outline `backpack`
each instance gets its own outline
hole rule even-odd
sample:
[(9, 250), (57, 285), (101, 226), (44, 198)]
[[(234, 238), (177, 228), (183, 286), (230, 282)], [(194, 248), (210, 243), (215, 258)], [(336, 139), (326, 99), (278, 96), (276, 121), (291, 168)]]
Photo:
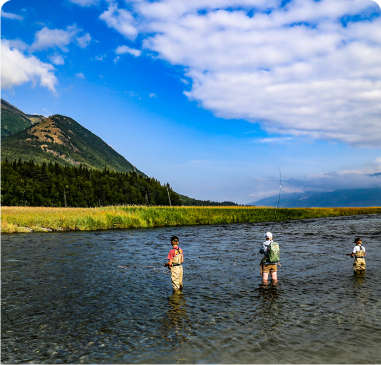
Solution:
[(267, 250), (267, 254), (268, 262), (274, 263), (279, 262), (280, 254), (279, 244), (275, 242), (271, 242), (268, 246)]

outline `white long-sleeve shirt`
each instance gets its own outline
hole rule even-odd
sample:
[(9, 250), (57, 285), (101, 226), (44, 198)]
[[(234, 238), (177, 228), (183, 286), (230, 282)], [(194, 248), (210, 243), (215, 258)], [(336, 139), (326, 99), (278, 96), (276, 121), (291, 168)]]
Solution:
[[(262, 246), (259, 251), (260, 253), (264, 254), (264, 257), (267, 258), (267, 250), (270, 243), (274, 241), (272, 240), (265, 240), (267, 241), (263, 242)], [(266, 265), (268, 264), (272, 264), (274, 263), (267, 262), (263, 263)]]

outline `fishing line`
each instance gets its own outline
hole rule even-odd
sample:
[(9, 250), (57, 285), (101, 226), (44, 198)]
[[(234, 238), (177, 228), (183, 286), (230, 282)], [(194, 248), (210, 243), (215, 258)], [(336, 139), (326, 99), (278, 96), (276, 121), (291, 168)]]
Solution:
[[(277, 213), (279, 206), (281, 190), (281, 171), (278, 165), (277, 167), (279, 171), (280, 177), (280, 181), (279, 190), (277, 206), (275, 210), (274, 219), (275, 222), (277, 214)], [(273, 221), (272, 227), (271, 225), (270, 231), (271, 233), (274, 223)]]
[(122, 268), (127, 270), (131, 270), (132, 267), (149, 267), (154, 269), (154, 271), (163, 271), (161, 272), (166, 273), (170, 272), (170, 270), (166, 270), (161, 268), (157, 268), (153, 266), (139, 265), (132, 265), (128, 267), (123, 266), (119, 266), (117, 267)]

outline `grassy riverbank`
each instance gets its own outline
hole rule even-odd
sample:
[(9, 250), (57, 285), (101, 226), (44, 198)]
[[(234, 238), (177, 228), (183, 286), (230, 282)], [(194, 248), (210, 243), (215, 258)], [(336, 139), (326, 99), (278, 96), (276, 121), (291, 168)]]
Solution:
[(281, 221), (285, 220), (370, 214), (381, 214), (381, 208), (280, 208), (275, 213), (275, 208), (257, 207), (172, 207), (117, 206), (97, 208), (59, 208), (37, 207), (1, 207), (1, 233), (62, 231), (85, 230), (98, 230), (124, 228), (136, 228), (190, 225), (239, 223), (248, 222)]

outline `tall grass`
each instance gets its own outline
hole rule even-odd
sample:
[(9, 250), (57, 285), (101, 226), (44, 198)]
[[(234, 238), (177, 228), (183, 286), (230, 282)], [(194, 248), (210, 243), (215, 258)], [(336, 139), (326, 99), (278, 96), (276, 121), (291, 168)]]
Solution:
[(381, 207), (367, 208), (280, 208), (276, 212), (274, 208), (260, 207), (172, 207), (154, 206), (150, 207), (140, 206), (112, 206), (99, 208), (57, 208), (35, 207), (1, 207), (1, 233), (28, 232), (63, 231), (84, 230), (98, 230), (124, 228), (135, 228), (192, 225), (221, 224), (251, 222), (280, 221), (298, 219), (343, 216), (366, 214), (381, 214)]

